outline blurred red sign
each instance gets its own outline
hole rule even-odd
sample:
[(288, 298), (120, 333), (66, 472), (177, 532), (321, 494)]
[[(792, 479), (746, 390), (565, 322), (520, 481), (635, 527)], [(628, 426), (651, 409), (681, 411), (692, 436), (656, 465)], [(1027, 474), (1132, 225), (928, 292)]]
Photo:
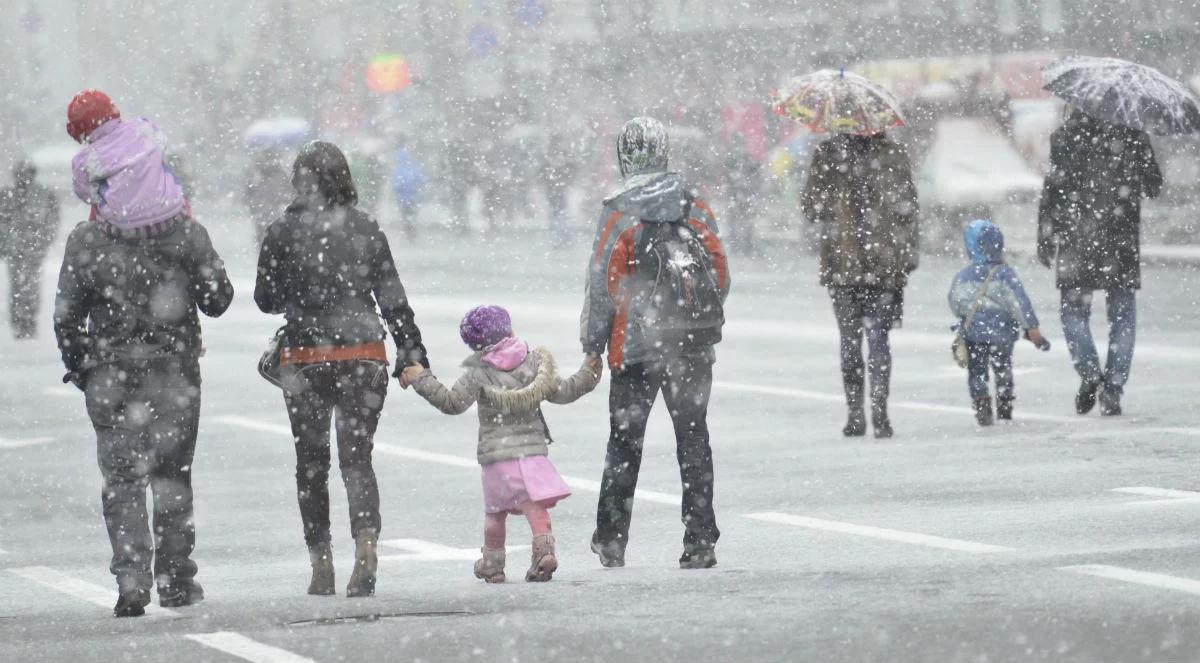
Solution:
[(409, 65), (403, 56), (394, 54), (382, 54), (374, 57), (367, 67), (366, 78), (367, 86), (371, 91), (379, 93), (394, 93), (406, 88), (411, 82)]

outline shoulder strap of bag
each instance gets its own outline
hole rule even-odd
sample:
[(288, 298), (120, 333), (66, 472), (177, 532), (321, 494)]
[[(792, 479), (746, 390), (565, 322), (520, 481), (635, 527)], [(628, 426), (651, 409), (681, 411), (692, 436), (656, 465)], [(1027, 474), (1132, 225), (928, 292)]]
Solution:
[(988, 286), (992, 280), (996, 272), (1000, 269), (1001, 265), (996, 265), (990, 269), (985, 279), (982, 283), (980, 291), (967, 316), (964, 321), (964, 332), (970, 329), (973, 319), (981, 306), (987, 292)]

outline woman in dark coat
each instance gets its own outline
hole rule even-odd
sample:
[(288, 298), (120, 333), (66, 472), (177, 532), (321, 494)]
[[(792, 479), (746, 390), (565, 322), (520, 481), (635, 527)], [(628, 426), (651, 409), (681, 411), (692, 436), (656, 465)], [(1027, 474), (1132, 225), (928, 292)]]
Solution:
[[(1039, 259), (1045, 266), (1054, 268), (1061, 295), (1061, 314), (1067, 345), (1082, 383), (1076, 398), (1077, 413), (1085, 414), (1093, 408), (1099, 391), (1102, 415), (1120, 415), (1120, 398), (1130, 370), (1134, 346), (1136, 322), (1135, 291), (1140, 288), (1140, 222), (1142, 197), (1157, 197), (1164, 182), (1147, 133), (1097, 120), (1075, 110), (1051, 138), (1051, 172), (1046, 176), (1039, 212)], [(1101, 368), (1089, 325), (1092, 297), (1095, 290), (1105, 290), (1110, 329), (1107, 363)]]
[(865, 435), (863, 336), (868, 343), (872, 424), (877, 438), (892, 437), (893, 431), (887, 411), (892, 362), (888, 335), (891, 328), (900, 325), (904, 289), (909, 274), (918, 267), (918, 201), (906, 149), (882, 133), (869, 136), (842, 134), (823, 142), (815, 151), (801, 205), (808, 220), (821, 223), (820, 283), (829, 289), (840, 333), (841, 368), (849, 415), (843, 434), (849, 437)]
[(411, 364), (427, 366), (426, 353), (386, 238), (374, 220), (356, 208), (357, 195), (345, 157), (335, 145), (317, 140), (306, 145), (294, 161), (292, 179), (297, 196), (280, 218), (269, 226), (260, 252), (255, 299), (262, 312), (286, 316), (284, 346), (280, 358), (285, 399), (296, 443), (298, 499), (313, 572), (309, 594), (335, 594), (329, 515), (330, 425), (334, 417), (340, 470), (348, 495), (351, 530), (356, 543), (355, 566), (347, 588), (347, 596), (371, 596), (374, 592), (377, 564), (375, 550), (381, 526), (378, 486), (372, 464), (372, 441), (384, 402), (389, 374), (384, 339), (390, 331), (398, 350), (395, 375)]

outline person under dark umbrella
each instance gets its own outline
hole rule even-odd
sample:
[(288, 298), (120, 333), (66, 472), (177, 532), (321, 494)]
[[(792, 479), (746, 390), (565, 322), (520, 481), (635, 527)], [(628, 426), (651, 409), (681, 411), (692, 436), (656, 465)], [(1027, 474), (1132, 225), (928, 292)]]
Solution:
[(13, 185), (0, 191), (0, 254), (8, 263), (10, 287), (9, 309), (13, 336), (18, 339), (28, 339), (36, 336), (41, 287), (41, 269), (47, 253), (57, 234), (60, 221), (60, 205), (56, 194), (49, 188), (36, 181), (37, 169), (30, 161), (20, 161), (13, 167)]
[[(1102, 415), (1121, 415), (1121, 398), (1132, 364), (1136, 325), (1135, 293), (1140, 287), (1140, 238), (1141, 198), (1158, 196), (1164, 181), (1148, 135), (1144, 131), (1096, 119), (1075, 108), (1051, 138), (1051, 169), (1045, 180), (1039, 208), (1038, 256), (1043, 265), (1056, 269), (1056, 282), (1061, 294), (1061, 317), (1068, 348), (1081, 381), (1075, 403), (1078, 414), (1091, 412), (1099, 395)], [(1093, 293), (1099, 289), (1105, 292), (1109, 329), (1108, 360), (1101, 366), (1089, 326)]]
[(351, 598), (374, 595), (377, 569), (376, 548), (381, 527), (379, 490), (372, 462), (373, 440), (386, 395), (388, 379), (385, 330), (390, 331), (398, 350), (394, 376), (410, 365), (428, 366), (425, 349), (387, 240), (375, 220), (356, 208), (357, 194), (345, 156), (334, 144), (314, 140), (303, 147), (295, 160), (291, 176), (296, 197), (281, 217), (269, 226), (259, 256), (255, 301), (264, 313), (285, 315), (284, 345), (279, 358), (284, 396), (295, 440), (297, 495), (313, 572), (308, 594), (329, 595), (335, 594), (329, 512), (330, 427), (335, 427), (340, 469), (348, 497), (352, 534), (356, 544), (355, 563), (346, 591)]
[(868, 349), (866, 371), (870, 376), (871, 417), (876, 438), (890, 438), (894, 433), (887, 410), (892, 366), (889, 333), (902, 322), (903, 292), (910, 273), (918, 267), (918, 199), (906, 150), (882, 132), (867, 135), (839, 134), (819, 145), (814, 154), (802, 200), (803, 213), (809, 220), (820, 224), (820, 283), (829, 290), (840, 335), (841, 370), (849, 418), (842, 432), (846, 436), (863, 436), (867, 430), (864, 406), (865, 379), (862, 345), (865, 333)]

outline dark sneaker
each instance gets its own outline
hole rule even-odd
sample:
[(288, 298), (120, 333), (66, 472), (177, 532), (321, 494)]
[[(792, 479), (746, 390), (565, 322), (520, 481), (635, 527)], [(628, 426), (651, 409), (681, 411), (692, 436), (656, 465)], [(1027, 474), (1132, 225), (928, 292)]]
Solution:
[(113, 613), (115, 617), (137, 617), (145, 614), (145, 607), (150, 603), (151, 599), (150, 590), (139, 589), (121, 593), (115, 606), (114, 605)]
[(847, 437), (857, 437), (865, 435), (867, 424), (865, 414), (863, 408), (852, 408), (849, 412), (847, 422), (842, 431), (843, 435)]
[(159, 606), (166, 608), (172, 608), (189, 606), (204, 601), (204, 591), (200, 584), (192, 579), (185, 581), (178, 581), (168, 586), (159, 589)]
[(1095, 406), (1098, 391), (1101, 383), (1097, 382), (1082, 381), (1075, 400), (1076, 409), (1077, 413), (1081, 415), (1088, 414)]
[(624, 549), (617, 543), (603, 544), (599, 543), (594, 534), (591, 543), (591, 549), (599, 558), (601, 564), (606, 568), (620, 568), (625, 566), (624, 553)]
[(1100, 410), (1101, 416), (1118, 416), (1122, 414), (1122, 408), (1120, 403), (1121, 393), (1112, 390), (1106, 389), (1099, 392)]
[(990, 397), (982, 397), (973, 399), (973, 406), (977, 423), (980, 426), (991, 426), (994, 421), (993, 419), (992, 406)]
[(717, 566), (717, 561), (714, 550), (710, 548), (704, 548), (691, 551), (685, 551), (679, 561), (680, 568), (685, 570), (698, 569), (707, 569)]

